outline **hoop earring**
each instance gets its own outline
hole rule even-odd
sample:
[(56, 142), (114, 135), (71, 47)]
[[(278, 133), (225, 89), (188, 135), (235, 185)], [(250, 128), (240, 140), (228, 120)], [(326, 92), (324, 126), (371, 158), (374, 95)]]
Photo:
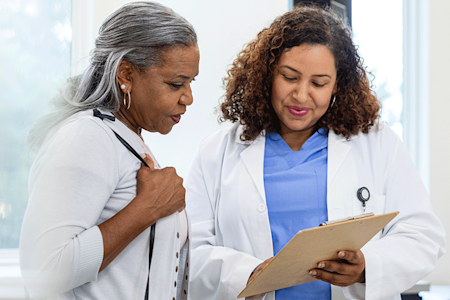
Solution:
[(128, 99), (128, 104), (127, 106), (126, 96), (125, 92), (124, 94), (123, 103), (125, 107), (126, 105), (128, 110), (129, 109), (131, 105), (131, 96), (129, 91), (127, 89)]
[(331, 101), (332, 101), (331, 106), (330, 104), (330, 108), (333, 107), (334, 104), (336, 99), (336, 96), (334, 95)]

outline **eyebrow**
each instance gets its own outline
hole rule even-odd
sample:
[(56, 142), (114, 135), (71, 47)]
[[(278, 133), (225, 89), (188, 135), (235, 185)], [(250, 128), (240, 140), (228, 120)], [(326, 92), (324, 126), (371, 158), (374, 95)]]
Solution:
[(177, 78), (183, 79), (186, 80), (191, 80), (191, 78), (187, 76), (183, 75), (177, 75), (179, 76), (175, 76), (174, 79)]
[[(282, 67), (287, 68), (297, 73), (302, 74), (302, 73), (295, 69), (287, 65), (283, 65), (279, 67), (284, 68)], [(329, 77), (331, 80), (331, 76), (327, 74), (317, 74), (315, 75), (311, 75), (314, 77)]]

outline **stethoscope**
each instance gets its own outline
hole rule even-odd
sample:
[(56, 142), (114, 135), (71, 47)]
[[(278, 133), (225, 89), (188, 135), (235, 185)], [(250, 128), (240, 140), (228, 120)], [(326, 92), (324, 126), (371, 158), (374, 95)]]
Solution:
[(357, 196), (358, 200), (362, 202), (363, 211), (365, 212), (366, 206), (366, 202), (369, 201), (370, 197), (370, 193), (367, 187), (362, 187), (357, 190)]

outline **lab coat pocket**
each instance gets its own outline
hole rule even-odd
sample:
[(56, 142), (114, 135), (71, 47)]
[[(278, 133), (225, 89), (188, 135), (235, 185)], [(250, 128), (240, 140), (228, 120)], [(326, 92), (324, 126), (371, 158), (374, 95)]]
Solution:
[(366, 202), (366, 213), (368, 213), (372, 212), (376, 215), (382, 214), (384, 213), (385, 201), (385, 195), (371, 195), (369, 201)]
[(353, 206), (352, 213), (353, 215), (357, 215), (365, 213), (373, 213), (376, 215), (382, 214), (384, 213), (385, 201), (385, 195), (379, 195), (371, 194), (369, 200), (365, 202), (365, 209), (364, 211), (363, 203), (356, 197), (352, 195), (352, 208)]

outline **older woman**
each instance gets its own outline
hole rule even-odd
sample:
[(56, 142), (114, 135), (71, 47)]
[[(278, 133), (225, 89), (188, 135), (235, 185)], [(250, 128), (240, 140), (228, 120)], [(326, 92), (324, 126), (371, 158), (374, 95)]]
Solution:
[[(380, 104), (371, 90), (364, 67), (351, 38), (351, 32), (338, 17), (329, 10), (307, 6), (294, 9), (278, 18), (242, 51), (228, 72), (225, 101), (221, 104), (223, 118), (236, 124), (230, 128), (220, 131), (203, 142), (186, 183), (186, 203), (191, 222), (191, 299), (235, 299), (251, 277), (265, 267), (273, 255), (277, 254), (299, 230), (318, 226), (322, 222), (368, 212), (378, 214), (399, 210), (400, 214), (359, 252), (342, 250), (338, 254), (342, 261), (320, 261), (310, 275), (319, 280), (265, 294), (265, 299), (332, 299), (331, 284), (340, 286), (348, 299), (400, 299), (400, 294), (433, 270), (437, 260), (444, 252), (444, 229), (431, 208), (427, 193), (413, 164), (399, 138), (386, 126), (378, 121)], [(358, 200), (357, 191), (362, 187), (369, 188), (370, 198), (365, 205)]]
[(160, 169), (156, 160), (142, 139), (141, 130), (168, 134), (193, 101), (190, 83), (198, 73), (199, 55), (196, 34), (192, 26), (183, 18), (168, 8), (156, 3), (136, 2), (124, 6), (109, 16), (101, 26), (89, 66), (83, 74), (71, 79), (64, 93), (56, 98), (55, 111), (37, 122), (30, 132), (31, 145), (39, 149), (30, 174), (30, 198), (23, 225), (20, 248), (22, 273), (28, 290), (33, 298), (73, 299), (178, 299), (187, 297), (188, 225), (184, 207), (185, 192), (182, 181), (173, 168)]

